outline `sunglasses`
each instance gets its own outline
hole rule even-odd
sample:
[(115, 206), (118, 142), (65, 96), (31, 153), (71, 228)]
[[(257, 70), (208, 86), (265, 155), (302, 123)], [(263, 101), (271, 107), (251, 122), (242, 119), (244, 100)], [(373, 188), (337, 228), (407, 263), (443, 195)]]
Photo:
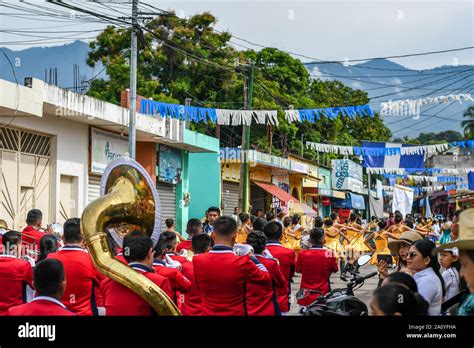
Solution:
[(417, 255), (418, 254), (414, 252), (410, 252), (407, 254), (407, 258), (415, 258)]

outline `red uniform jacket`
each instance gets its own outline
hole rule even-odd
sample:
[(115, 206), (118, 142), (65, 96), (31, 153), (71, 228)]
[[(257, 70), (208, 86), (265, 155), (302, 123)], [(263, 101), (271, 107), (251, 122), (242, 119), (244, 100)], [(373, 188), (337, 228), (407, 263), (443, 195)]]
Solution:
[(266, 248), (271, 253), (273, 257), (279, 260), (280, 265), (280, 269), (285, 279), (285, 287), (277, 289), (277, 297), (281, 312), (287, 312), (290, 310), (289, 297), (291, 293), (291, 284), (290, 282), (294, 275), (296, 258), (295, 251), (291, 249), (284, 247), (279, 243), (267, 243)]
[(247, 296), (247, 307), (248, 315), (257, 316), (272, 316), (281, 314), (278, 303), (276, 293), (277, 288), (281, 289), (285, 287), (286, 283), (277, 261), (274, 259), (266, 258), (261, 255), (256, 255), (257, 259), (266, 267), (272, 279), (272, 284), (260, 285), (249, 283), (248, 282), (246, 290)]
[(177, 246), (177, 249), (176, 249), (178, 253), (182, 251), (181, 250), (185, 249), (187, 250), (191, 250), (192, 244), (192, 240), (190, 239), (188, 239), (184, 241), (179, 243)]
[(12, 255), (0, 255), (0, 315), (5, 315), (8, 309), (11, 307), (20, 305), (26, 302), (26, 286), (27, 284), (33, 287), (32, 283), (33, 277), (32, 268), (29, 262)]
[[(331, 274), (338, 271), (338, 266), (334, 252), (332, 250), (321, 247), (312, 247), (311, 249), (303, 250), (299, 253), (296, 265), (296, 272), (301, 273), (302, 277), (300, 288), (307, 289), (318, 290), (325, 294), (330, 290), (329, 279)], [(307, 306), (316, 300), (319, 295), (317, 292), (303, 299), (296, 301), (303, 306)]]
[[(48, 254), (47, 258), (56, 259), (62, 262), (65, 271), (66, 283), (66, 287), (65, 292), (61, 300), (69, 310), (80, 315), (90, 315), (97, 314), (97, 304), (95, 296), (101, 293), (94, 290), (95, 287), (99, 287), (101, 282), (104, 278), (94, 266), (90, 256), (88, 252), (79, 246), (74, 246), (66, 245), (58, 252)], [(99, 299), (101, 303), (103, 299)]]
[(191, 290), (192, 285), (191, 281), (184, 276), (179, 270), (174, 268), (166, 267), (164, 261), (156, 259), (153, 264), (155, 272), (169, 279), (171, 286), (171, 290), (172, 296), (170, 296), (173, 301), (177, 303), (178, 296), (178, 292), (185, 293)]
[(246, 283), (251, 283), (265, 285), (271, 284), (271, 278), (265, 267), (255, 258), (250, 258), (247, 256), (236, 256), (233, 252), (231, 247), (220, 245), (215, 245), (209, 253), (195, 255), (193, 258), (194, 270), (196, 283), (202, 294), (202, 315), (242, 316), (247, 314), (245, 302), (246, 302)]
[(40, 241), (42, 237), (46, 235), (46, 233), (38, 230), (31, 226), (26, 226), (21, 233), (22, 235), (22, 243), (24, 246), (25, 250), (29, 256), (34, 257), (36, 261), (40, 251)]
[[(156, 314), (150, 305), (133, 291), (111, 279), (107, 278), (101, 282), (101, 287), (104, 298), (104, 303), (107, 316), (148, 316)], [(132, 262), (128, 265), (138, 272), (139, 272), (156, 284), (169, 296), (171, 296), (171, 292), (170, 283), (168, 279), (162, 276), (155, 274), (153, 270), (142, 264)]]
[(74, 316), (74, 313), (67, 309), (65, 305), (56, 299), (51, 297), (45, 296), (38, 296), (28, 303), (13, 307), (8, 310), (7, 315), (12, 316)]
[(182, 272), (183, 276), (190, 280), (192, 285), (190, 291), (184, 294), (181, 294), (180, 299), (182, 303), (181, 308), (182, 315), (187, 316), (200, 316), (202, 311), (201, 308), (202, 304), (201, 293), (196, 284), (194, 273), (194, 266), (193, 262), (187, 262), (183, 265)]

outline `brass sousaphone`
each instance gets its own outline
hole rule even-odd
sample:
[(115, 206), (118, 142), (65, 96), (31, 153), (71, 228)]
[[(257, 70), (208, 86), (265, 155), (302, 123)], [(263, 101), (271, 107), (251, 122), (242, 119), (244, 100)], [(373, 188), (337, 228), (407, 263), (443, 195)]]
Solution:
[(154, 283), (141, 274), (114, 258), (109, 237), (113, 239), (121, 247), (123, 235), (117, 232), (121, 229), (126, 230), (138, 229), (146, 233), (153, 241), (153, 246), (157, 243), (160, 233), (161, 215), (158, 195), (151, 179), (141, 165), (132, 159), (120, 158), (110, 163), (105, 170), (101, 183), (101, 197), (89, 203), (82, 214), (81, 227), (86, 245), (96, 268), (104, 275), (130, 289), (150, 304), (159, 315), (180, 315), (180, 311), (169, 297)]

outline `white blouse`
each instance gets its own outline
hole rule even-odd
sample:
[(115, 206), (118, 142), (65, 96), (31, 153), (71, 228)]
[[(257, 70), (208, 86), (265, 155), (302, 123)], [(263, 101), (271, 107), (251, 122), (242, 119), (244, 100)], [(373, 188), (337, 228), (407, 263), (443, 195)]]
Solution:
[(442, 284), (440, 280), (434, 271), (431, 267), (425, 269), (414, 274), (413, 278), (417, 284), (418, 288), (418, 292), (429, 304), (428, 315), (434, 316), (435, 315), (441, 315), (442, 292)]
[(460, 292), (459, 289), (459, 280), (460, 282), (459, 274), (456, 268), (452, 267), (443, 272), (442, 275), (445, 285), (446, 290), (445, 301), (449, 300)]

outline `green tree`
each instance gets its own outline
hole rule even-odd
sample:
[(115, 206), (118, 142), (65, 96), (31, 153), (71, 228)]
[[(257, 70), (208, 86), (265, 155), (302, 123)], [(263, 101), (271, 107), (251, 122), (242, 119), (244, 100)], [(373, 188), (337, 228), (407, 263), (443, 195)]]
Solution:
[[(245, 66), (251, 62), (255, 62), (255, 81), (253, 99), (253, 109), (278, 110), (279, 126), (271, 128), (273, 136), (271, 145), (268, 139), (269, 127), (259, 126), (251, 128), (251, 145), (258, 149), (280, 155), (291, 153), (299, 154), (303, 143), (307, 141), (352, 145), (360, 144), (360, 140), (387, 141), (392, 135), (377, 114), (375, 117), (358, 116), (354, 118), (343, 116), (333, 119), (322, 117), (314, 123), (305, 122), (289, 124), (285, 120), (283, 110), (292, 106), (296, 109), (368, 104), (369, 98), (366, 92), (349, 88), (339, 81), (323, 81), (312, 78), (302, 62), (286, 53), (274, 48), (265, 48), (259, 51), (250, 50), (238, 51), (230, 45), (231, 35), (227, 32), (215, 32), (216, 17), (207, 12), (186, 19), (169, 16), (159, 16), (145, 23), (140, 36), (137, 69), (137, 88), (138, 94), (161, 101), (184, 104), (185, 98), (191, 98), (191, 105), (229, 109), (243, 109), (244, 73)], [(97, 98), (119, 104), (121, 91), (129, 87), (129, 59), (130, 29), (107, 27), (90, 45), (91, 49), (87, 63), (92, 66), (101, 63), (106, 67), (107, 79), (93, 80), (88, 94)], [(221, 126), (221, 146), (236, 146), (241, 143), (241, 127)], [(216, 125), (209, 123), (190, 124), (193, 130), (213, 135)], [(304, 149), (306, 158), (315, 158), (316, 152)]]

